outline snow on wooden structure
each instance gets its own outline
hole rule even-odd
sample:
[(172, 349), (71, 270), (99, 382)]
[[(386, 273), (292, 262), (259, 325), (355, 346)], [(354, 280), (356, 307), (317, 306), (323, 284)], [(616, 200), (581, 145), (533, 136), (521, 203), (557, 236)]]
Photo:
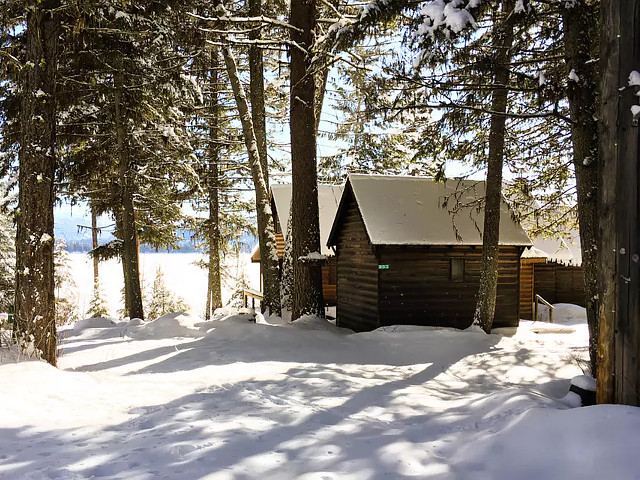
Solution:
[[(446, 326), (465, 328), (471, 324), (479, 282), (481, 267), (483, 213), (481, 203), (485, 189), (485, 182), (456, 180), (439, 183), (428, 177), (366, 175), (349, 175), (327, 244), (335, 248), (337, 260), (337, 315), (339, 325), (359, 331), (371, 330), (383, 325), (408, 324)], [(512, 326), (518, 324), (518, 291), (520, 255), (531, 242), (522, 228), (513, 218), (504, 202), (501, 213), (498, 294), (494, 326)]]
[[(336, 305), (336, 258), (332, 251), (326, 246), (328, 236), (338, 207), (343, 187), (334, 185), (318, 185), (319, 220), (320, 232), (321, 253), (327, 257), (327, 263), (322, 268), (323, 293), (326, 305)], [(271, 203), (276, 233), (277, 250), (281, 269), (284, 252), (288, 219), (290, 214), (292, 192), (290, 183), (271, 186)], [(251, 259), (253, 263), (260, 263), (260, 251), (258, 246), (253, 253)]]
[(520, 316), (524, 319), (533, 319), (533, 305), (535, 294), (539, 295), (551, 303), (569, 303), (581, 306), (585, 306), (584, 274), (581, 263), (579, 236), (577, 232), (566, 239), (560, 238), (536, 239), (532, 248), (526, 250), (521, 257), (520, 275)]

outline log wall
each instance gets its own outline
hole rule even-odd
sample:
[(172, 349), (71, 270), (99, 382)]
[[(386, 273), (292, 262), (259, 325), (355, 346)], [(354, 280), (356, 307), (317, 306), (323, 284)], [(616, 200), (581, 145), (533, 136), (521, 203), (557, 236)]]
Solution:
[(378, 313), (378, 263), (367, 235), (364, 223), (350, 191), (345, 191), (344, 195), (350, 195), (346, 205), (346, 211), (342, 213), (340, 229), (336, 239), (337, 277), (337, 324), (342, 327), (350, 328), (356, 331), (366, 331), (375, 329), (379, 326)]
[[(407, 324), (449, 326), (457, 328), (466, 328), (471, 324), (475, 308), (481, 268), (481, 247), (461, 246), (436, 246), (424, 247), (402, 246), (384, 246), (377, 249), (379, 262), (390, 267), (379, 271), (379, 297), (380, 321), (382, 325), (399, 324)], [(519, 257), (522, 250), (518, 247), (500, 247), (498, 293), (494, 327), (513, 326), (518, 325), (519, 309)], [(464, 277), (461, 281), (452, 281), (450, 271), (452, 258), (465, 258)]]

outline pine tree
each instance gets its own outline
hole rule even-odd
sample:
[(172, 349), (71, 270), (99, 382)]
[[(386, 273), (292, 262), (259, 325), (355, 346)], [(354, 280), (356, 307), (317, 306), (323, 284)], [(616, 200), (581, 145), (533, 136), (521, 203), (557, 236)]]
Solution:
[(192, 153), (188, 132), (185, 128), (185, 115), (201, 97), (197, 85), (185, 71), (189, 59), (179, 51), (170, 35), (179, 20), (172, 1), (129, 4), (108, 0), (98, 3), (89, 0), (78, 4), (75, 24), (65, 65), (62, 85), (67, 97), (73, 99), (61, 114), (66, 145), (63, 161), (67, 177), (73, 179), (71, 187), (81, 198), (91, 191), (90, 200), (100, 213), (109, 212), (114, 216), (125, 283), (125, 308), (132, 316), (143, 317), (138, 265), (139, 243), (147, 243), (157, 247), (174, 246), (179, 239), (176, 232), (182, 220), (180, 203), (188, 198), (198, 182), (190, 160)]
[(59, 326), (74, 322), (79, 318), (78, 311), (77, 287), (72, 275), (71, 261), (66, 247), (66, 243), (62, 239), (55, 243), (54, 253), (55, 289), (56, 325)]
[(13, 303), (15, 299), (14, 295), (15, 281), (15, 230), (12, 220), (4, 210), (0, 210), (0, 311), (7, 312), (9, 308)]
[(57, 360), (57, 339), (55, 319), (54, 273), (53, 250), (53, 225), (54, 181), (56, 158), (56, 74), (58, 62), (57, 51), (60, 24), (57, 11), (60, 6), (60, 0), (27, 1), (26, 39), (21, 76), (20, 108), (19, 195), (16, 247), (16, 275), (15, 336), (22, 345), (32, 345), (42, 358), (55, 367)]
[(100, 287), (99, 280), (94, 285), (93, 294), (89, 304), (89, 307), (85, 315), (90, 318), (109, 318), (110, 316), (109, 310), (107, 302), (104, 297), (104, 293)]
[(161, 267), (157, 267), (156, 273), (150, 298), (150, 302), (146, 309), (151, 320), (159, 317), (168, 313), (181, 312), (188, 310), (190, 308), (182, 298), (172, 293), (167, 287), (164, 281), (164, 274)]
[(291, 41), (300, 48), (291, 48), (290, 75), (290, 119), (292, 182), (292, 233), (293, 267), (294, 278), (292, 320), (308, 314), (324, 318), (324, 301), (322, 290), (321, 265), (313, 261), (305, 260), (312, 252), (320, 252), (316, 154), (315, 79), (311, 69), (313, 41), (313, 36), (316, 24), (316, 0), (305, 0), (291, 3), (290, 23), (296, 29), (291, 29)]
[(281, 287), (281, 303), (283, 310), (291, 312), (293, 304), (293, 263), (292, 240), (292, 228), (291, 215), (289, 215), (287, 222), (283, 260)]

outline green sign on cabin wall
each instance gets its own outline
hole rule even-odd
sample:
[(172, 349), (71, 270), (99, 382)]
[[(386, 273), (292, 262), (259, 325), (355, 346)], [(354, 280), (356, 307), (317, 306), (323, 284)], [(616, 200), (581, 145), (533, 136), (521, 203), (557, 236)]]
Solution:
[(379, 266), (378, 264), (378, 269), (381, 270), (385, 270), (389, 269), (389, 265), (387, 264), (380, 264)]

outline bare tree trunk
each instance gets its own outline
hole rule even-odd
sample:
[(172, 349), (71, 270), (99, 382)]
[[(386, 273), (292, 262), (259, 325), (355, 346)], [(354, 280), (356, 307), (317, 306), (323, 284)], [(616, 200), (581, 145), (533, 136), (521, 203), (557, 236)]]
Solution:
[(139, 257), (133, 196), (130, 174), (129, 157), (125, 139), (125, 128), (122, 117), (122, 100), (123, 86), (122, 73), (118, 71), (115, 75), (115, 111), (119, 174), (120, 204), (120, 232), (122, 236), (122, 259), (125, 287), (125, 304), (126, 314), (131, 318), (144, 318), (139, 272)]
[[(97, 218), (97, 214), (95, 209), (92, 205), (91, 208), (92, 236), (92, 247), (94, 251), (98, 246), (98, 237)], [(94, 284), (94, 290), (97, 294), (97, 290), (99, 287), (99, 262), (98, 257), (94, 255), (93, 258)]]
[(230, 48), (226, 45), (222, 50), (228, 74), (238, 109), (243, 129), (243, 134), (248, 154), (255, 189), (258, 229), (263, 232), (264, 244), (260, 245), (261, 255), (266, 261), (266, 269), (263, 269), (264, 281), (264, 301), (271, 314), (281, 315), (279, 283), (278, 260), (275, 237), (275, 231), (268, 190), (262, 172), (258, 147), (250, 114), (247, 99), (239, 77), (236, 63)]
[[(267, 190), (269, 193), (269, 180), (268, 155), (266, 131), (266, 113), (265, 106), (263, 52), (259, 46), (252, 45), (249, 49), (251, 115), (259, 153), (262, 172)], [(277, 313), (272, 304), (272, 294), (275, 290), (280, 291), (280, 274), (278, 270), (276, 275), (271, 279), (277, 283), (271, 289), (270, 299), (266, 299), (266, 286), (265, 290), (265, 300), (262, 304), (263, 313), (267, 307), (280, 316), (281, 310), (280, 306)], [(250, 16), (255, 17), (262, 15), (262, 0), (249, 0)], [(272, 268), (269, 264), (272, 260), (261, 254), (260, 260), (262, 273), (268, 271)], [(249, 34), (249, 40), (258, 40), (262, 39), (260, 29), (254, 28)], [(258, 230), (260, 251), (263, 252), (262, 245), (266, 244), (265, 232)], [(267, 284), (265, 273), (265, 287)], [(268, 275), (274, 275), (271, 271)]]
[(506, 113), (508, 104), (508, 90), (505, 88), (509, 81), (509, 70), (512, 54), (512, 48), (514, 39), (513, 0), (506, 0), (501, 3), (503, 19), (495, 24), (492, 45), (496, 53), (495, 60), (494, 86), (491, 111), (499, 113), (491, 115), (488, 162), (484, 215), (482, 262), (481, 277), (473, 323), (489, 334), (494, 319), (497, 293), (499, 249), (499, 234), (503, 160), (504, 154)]
[(58, 0), (32, 1), (28, 2), (25, 54), (29, 65), (22, 70), (21, 115), (21, 133), (19, 159), (19, 213), (17, 217), (15, 326), (17, 339), (23, 344), (32, 343), (39, 355), (54, 367), (57, 363), (57, 337), (55, 320), (54, 243), (54, 220), (53, 216), (54, 196), (54, 181), (56, 157), (56, 78), (59, 23), (53, 11), (61, 6)]
[[(283, 310), (292, 311), (293, 274), (292, 245), (292, 226), (291, 215), (289, 215), (287, 222), (282, 268), (281, 291), (281, 301)], [(290, 203), (290, 213), (292, 207)]]
[(321, 265), (316, 262), (301, 260), (308, 257), (309, 253), (320, 252), (316, 146), (315, 79), (311, 71), (313, 37), (316, 21), (316, 0), (300, 0), (291, 2), (290, 23), (296, 28), (291, 30), (291, 41), (300, 48), (291, 47), (291, 59), (290, 126), (292, 162), (292, 235), (294, 280), (292, 321), (306, 314), (324, 317), (324, 300), (322, 290)]
[(640, 132), (638, 126), (638, 115), (634, 118), (630, 107), (638, 104), (637, 87), (629, 87), (629, 77), (632, 71), (638, 71), (640, 63), (640, 0), (603, 0), (601, 4), (600, 30), (600, 61), (599, 168), (600, 259), (599, 293), (600, 297), (597, 367), (597, 403), (617, 403), (640, 406), (640, 273), (640, 225), (638, 221), (640, 164)]
[(585, 298), (590, 337), (589, 348), (591, 363), (591, 372), (595, 377), (597, 352), (598, 272), (598, 132), (596, 110), (597, 87), (596, 82), (596, 65), (593, 60), (597, 55), (597, 28), (598, 24), (597, 5), (580, 0), (571, 7), (562, 9), (565, 55), (568, 75), (573, 69), (579, 81), (569, 81), (568, 96), (572, 122), (572, 139), (574, 154), (574, 166), (577, 190), (580, 237), (585, 284)]
[[(331, 65), (328, 59), (326, 57), (315, 74), (315, 105), (315, 131), (316, 139), (318, 136), (321, 118), (328, 79), (328, 77)], [(326, 11), (327, 16), (334, 16), (334, 9), (337, 10), (339, 3), (337, 0), (330, 0), (325, 2), (325, 6), (331, 6), (334, 8), (328, 8), (323, 12), (319, 13), (323, 16)]]
[[(262, 48), (256, 45), (252, 45), (249, 49), (250, 94), (252, 120), (260, 158), (260, 162), (267, 190), (269, 190), (269, 179), (268, 156), (266, 129), (266, 119), (265, 102), (263, 52)], [(262, 0), (249, 0), (249, 13), (251, 17), (257, 17), (262, 15)], [(249, 40), (254, 41), (262, 39), (261, 29), (255, 28), (249, 32)]]
[(209, 319), (214, 310), (222, 307), (220, 259), (219, 191), (220, 182), (219, 177), (219, 131), (218, 124), (220, 113), (218, 94), (219, 82), (219, 60), (217, 47), (214, 47), (211, 52), (210, 83), (210, 117), (209, 122), (210, 126), (209, 155), (209, 168), (207, 180), (209, 203), (208, 244), (209, 248), (208, 289), (206, 312), (206, 319)]

